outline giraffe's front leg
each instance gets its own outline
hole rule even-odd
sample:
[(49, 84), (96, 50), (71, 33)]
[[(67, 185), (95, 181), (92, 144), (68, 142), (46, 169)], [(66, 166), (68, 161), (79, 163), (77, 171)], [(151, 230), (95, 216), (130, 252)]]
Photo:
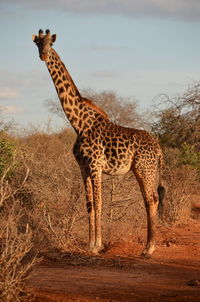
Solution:
[(93, 253), (98, 253), (101, 249), (102, 251), (102, 244), (101, 225), (101, 217), (102, 205), (101, 186), (101, 169), (100, 169), (92, 172), (91, 177), (93, 188), (93, 196), (94, 206), (94, 210), (95, 218), (94, 216), (95, 222), (95, 244), (93, 249)]
[(88, 215), (89, 223), (89, 250), (92, 251), (93, 251), (95, 244), (95, 219), (94, 210), (93, 195), (93, 191), (92, 184), (90, 176), (85, 173), (84, 174), (82, 170), (82, 175), (84, 180), (86, 195), (86, 203)]

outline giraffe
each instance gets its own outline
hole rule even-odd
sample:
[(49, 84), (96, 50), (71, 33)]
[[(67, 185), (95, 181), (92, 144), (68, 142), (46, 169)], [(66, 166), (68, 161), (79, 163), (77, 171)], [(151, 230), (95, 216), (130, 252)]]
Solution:
[(118, 175), (127, 173), (131, 170), (135, 175), (141, 190), (145, 205), (147, 214), (147, 239), (146, 246), (141, 255), (147, 258), (151, 256), (155, 249), (155, 239), (157, 210), (162, 208), (162, 204), (165, 190), (161, 183), (160, 173), (163, 165), (163, 156), (161, 148), (156, 139), (147, 132), (143, 130), (122, 127), (111, 122), (105, 112), (91, 101), (82, 97), (60, 57), (52, 47), (53, 44), (56, 40), (56, 35), (47, 30), (45, 34), (41, 29), (37, 35), (32, 35), (32, 39), (38, 47), (40, 59), (45, 62), (55, 86), (59, 98), (63, 109), (66, 115), (77, 135), (76, 141), (73, 148), (74, 155), (80, 167), (83, 180), (85, 185), (87, 210), (89, 219), (89, 250), (95, 254), (99, 253), (102, 249), (101, 218), (102, 207), (101, 184), (102, 173), (110, 175)]

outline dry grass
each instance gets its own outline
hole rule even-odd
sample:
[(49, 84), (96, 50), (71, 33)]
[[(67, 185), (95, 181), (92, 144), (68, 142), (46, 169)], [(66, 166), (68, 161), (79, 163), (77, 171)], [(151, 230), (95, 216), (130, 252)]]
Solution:
[[(79, 168), (72, 154), (72, 148), (75, 138), (75, 134), (69, 129), (60, 133), (50, 135), (39, 133), (33, 133), (28, 135), (20, 140), (20, 160), (14, 172), (8, 182), (4, 176), (3, 186), (3, 190), (8, 189), (11, 193), (5, 204), (12, 203), (16, 200), (23, 210), (23, 219), (20, 219), (20, 224), (25, 235), (26, 226), (28, 223), (31, 234), (33, 248), (38, 252), (45, 249), (48, 245), (48, 249), (58, 248), (62, 250), (75, 251), (87, 248), (88, 238), (88, 231), (87, 214), (85, 202), (85, 192)], [(113, 178), (108, 176), (103, 176), (103, 215), (102, 219), (104, 243), (108, 244), (118, 240), (130, 241), (135, 235), (139, 238), (142, 233), (142, 228), (146, 226), (146, 214), (142, 198), (138, 184), (132, 174)], [(176, 154), (169, 161), (173, 163), (173, 167), (168, 165), (163, 173), (165, 181), (167, 192), (164, 208), (164, 214), (163, 223), (174, 224), (190, 217), (190, 204), (188, 196), (194, 192), (194, 185), (196, 182), (196, 175), (194, 170), (186, 166), (176, 166)]]

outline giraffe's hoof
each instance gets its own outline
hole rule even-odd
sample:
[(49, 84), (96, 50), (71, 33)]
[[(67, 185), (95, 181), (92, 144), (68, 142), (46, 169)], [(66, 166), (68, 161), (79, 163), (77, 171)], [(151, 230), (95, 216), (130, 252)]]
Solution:
[(99, 255), (99, 250), (95, 248), (94, 247), (91, 251), (92, 254), (95, 255)]
[(91, 253), (95, 255), (99, 255), (100, 253), (103, 249), (102, 245), (101, 247), (94, 247), (91, 249), (90, 250)]
[(150, 246), (152, 247), (146, 248), (144, 249), (141, 254), (141, 257), (146, 259), (150, 259), (151, 258), (153, 253), (155, 249), (155, 246)]
[(146, 259), (150, 259), (152, 256), (152, 254), (150, 254), (146, 252), (147, 253), (143, 252), (142, 252), (140, 256), (141, 258)]

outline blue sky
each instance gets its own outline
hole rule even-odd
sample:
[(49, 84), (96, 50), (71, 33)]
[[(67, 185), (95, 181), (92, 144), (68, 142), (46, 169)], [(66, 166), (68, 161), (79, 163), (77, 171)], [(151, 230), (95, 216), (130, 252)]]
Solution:
[[(184, 92), (191, 83), (200, 78), (200, 0), (194, 0), (103, 0), (99, 1), (89, 0), (54, 0), (0, 0), (0, 25), (1, 47), (0, 80), (0, 110), (5, 120), (14, 119), (21, 127), (27, 127), (30, 123), (36, 126), (45, 124), (50, 115), (43, 103), (48, 99), (56, 99), (56, 93), (51, 79), (44, 63), (38, 58), (38, 51), (31, 38), (32, 34), (37, 34), (40, 28), (45, 29), (49, 28), (51, 32), (57, 34), (57, 40), (54, 46), (68, 69), (77, 86), (80, 90), (89, 88), (98, 92), (106, 90), (111, 90), (123, 97), (132, 97), (136, 99), (141, 109), (149, 108), (154, 97), (161, 93), (171, 95)], [(56, 128), (60, 123), (59, 118), (53, 117), (53, 124)]]

